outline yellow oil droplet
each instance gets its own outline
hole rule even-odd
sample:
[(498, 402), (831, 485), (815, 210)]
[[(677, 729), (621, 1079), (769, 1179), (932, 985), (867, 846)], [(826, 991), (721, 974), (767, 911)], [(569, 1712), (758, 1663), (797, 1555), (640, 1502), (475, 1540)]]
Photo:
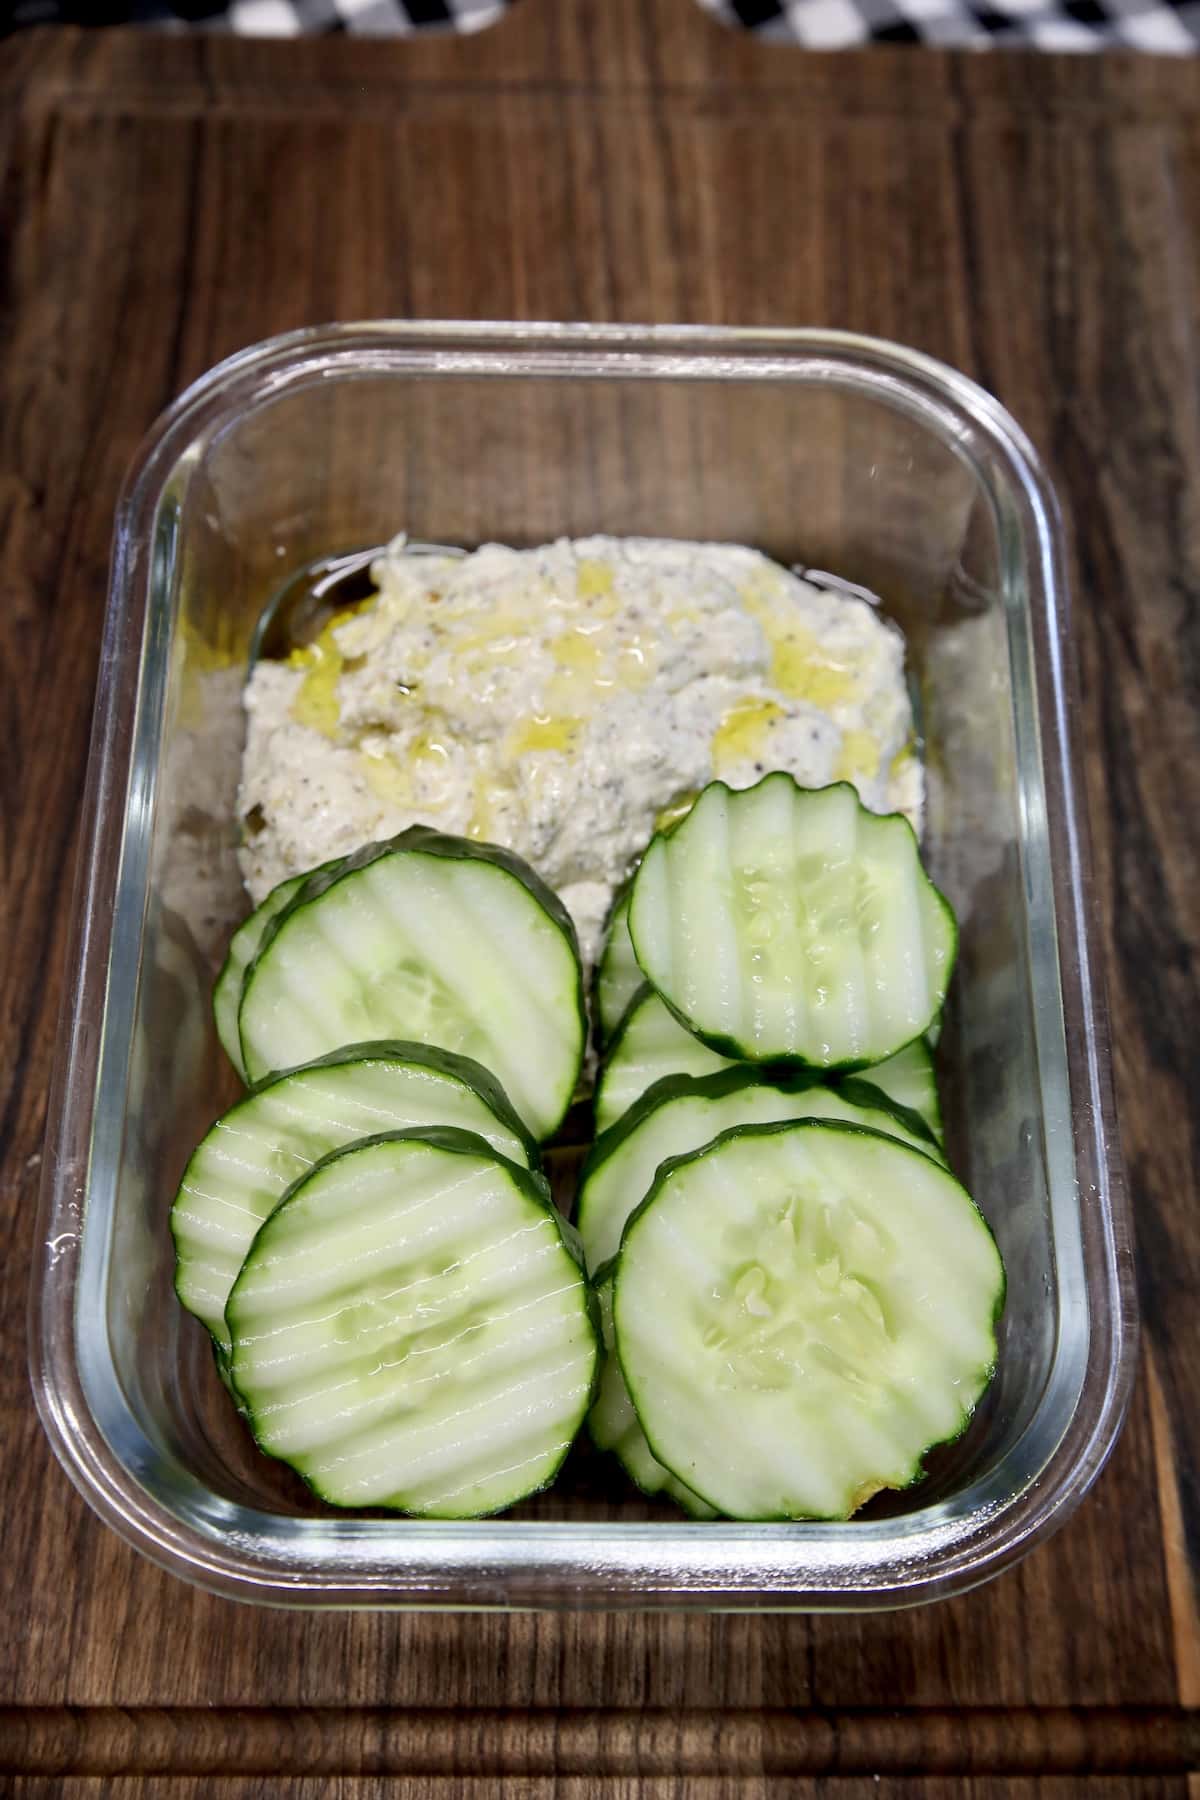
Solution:
[(783, 709), (775, 702), (752, 696), (737, 702), (725, 712), (711, 742), (713, 763), (718, 773), (736, 763), (759, 758), (765, 748), (772, 721), (784, 717)]
[(775, 685), (790, 697), (804, 700), (820, 709), (827, 709), (853, 693), (853, 677), (843, 666), (822, 653), (808, 634), (790, 630), (779, 635), (772, 644), (772, 674)]
[(477, 781), (475, 788), (473, 810), (467, 826), (467, 837), (477, 841), (490, 841), (492, 812), (485, 784)]
[(413, 799), (412, 786), (406, 769), (387, 754), (378, 755), (362, 752), (359, 757), (368, 783), (374, 793), (387, 803), (399, 806), (411, 806)]
[(576, 590), (578, 598), (585, 600), (608, 594), (612, 591), (614, 583), (614, 571), (609, 563), (595, 559), (582, 559), (578, 565), (576, 575)]
[(889, 766), (889, 778), (894, 781), (904, 775), (915, 760), (915, 748), (911, 741), (901, 747), (894, 755)]
[(481, 774), (475, 778), (473, 809), (467, 828), (467, 836), (476, 841), (492, 842), (497, 840), (497, 810), (511, 794), (503, 781), (493, 775)]
[(495, 629), (479, 632), (460, 638), (453, 646), (454, 653), (463, 659), (464, 663), (482, 665), (501, 663), (514, 664), (528, 654), (527, 632), (525, 627), (506, 622), (497, 625)]
[(601, 648), (594, 635), (577, 629), (570, 629), (561, 633), (552, 640), (552, 648), (556, 661), (563, 669), (585, 676), (594, 676), (602, 661)]
[(348, 608), (335, 613), (314, 641), (291, 651), (287, 659), (288, 668), (305, 671), (305, 677), (291, 705), (291, 716), (296, 722), (316, 730), (328, 738), (337, 739), (340, 722), (340, 708), (336, 689), (344, 664), (344, 659), (334, 637), (335, 630), (358, 615), (356, 609)]
[(515, 756), (538, 751), (569, 751), (581, 726), (580, 719), (563, 715), (538, 716), (534, 715), (519, 723), (510, 734), (507, 747), (510, 754)]
[(796, 619), (788, 617), (786, 601), (750, 587), (742, 590), (742, 597), (748, 609), (762, 627), (771, 651), (771, 675), (775, 686), (788, 697), (801, 700), (825, 710), (852, 696), (855, 688), (855, 672), (822, 648), (814, 634)]
[[(404, 761), (400, 762), (384, 748), (364, 747), (361, 754), (365, 774), (372, 790), (382, 798), (397, 805), (413, 806), (418, 800), (413, 783), (413, 773), (423, 763), (438, 767), (449, 762), (450, 752), (439, 737), (426, 730), (418, 733), (408, 746)], [(423, 806), (437, 805), (426, 792), (419, 797)], [(426, 717), (437, 718), (432, 711)], [(444, 725), (439, 730), (444, 735)]]
[(844, 732), (841, 747), (834, 771), (835, 780), (873, 779), (879, 771), (879, 741), (869, 732), (858, 728)]
[(694, 625), (700, 622), (701, 615), (695, 607), (681, 606), (673, 609), (667, 613), (665, 622), (674, 634), (676, 626), (683, 625)]
[(552, 640), (551, 648), (557, 664), (557, 671), (546, 684), (545, 697), (551, 714), (571, 717), (593, 711), (602, 700), (604, 689), (612, 683), (606, 678), (603, 648), (595, 632), (586, 633), (578, 629), (571, 629), (560, 634)]
[(673, 801), (657, 813), (655, 820), (655, 831), (660, 832), (666, 831), (690, 813), (698, 794), (692, 790)]

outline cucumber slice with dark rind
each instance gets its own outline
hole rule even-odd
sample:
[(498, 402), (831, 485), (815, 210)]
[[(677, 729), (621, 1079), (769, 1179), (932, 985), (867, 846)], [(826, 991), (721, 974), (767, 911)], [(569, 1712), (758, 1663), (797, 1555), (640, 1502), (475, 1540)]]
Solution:
[(476, 1134), (450, 1128), (386, 1133), (356, 1141), (326, 1157), (290, 1188), (255, 1238), (226, 1306), (231, 1339), (230, 1377), (260, 1449), (292, 1467), (321, 1498), (335, 1506), (370, 1506), (432, 1518), (475, 1518), (505, 1509), (552, 1483), (594, 1397), (599, 1351), (597, 1304), (584, 1275), (576, 1235), (552, 1206), (545, 1178), (498, 1155)]
[[(600, 1069), (593, 1103), (597, 1134), (608, 1131), (651, 1086), (673, 1074), (708, 1075), (724, 1070), (752, 1067), (770, 1070), (772, 1065), (749, 1064), (720, 1055), (698, 1039), (674, 1016), (648, 983), (644, 983), (628, 1006)], [(932, 1057), (925, 1039), (920, 1039), (884, 1062), (866, 1066), (848, 1077), (832, 1076), (835, 1085), (845, 1079), (863, 1079), (880, 1089), (891, 1104), (917, 1115), (939, 1144), (943, 1142), (941, 1113)], [(813, 1078), (827, 1079), (819, 1071)]]
[(902, 1489), (920, 1478), (928, 1451), (961, 1435), (996, 1368), (996, 1325), (1005, 1304), (1005, 1273), (993, 1235), (971, 1197), (944, 1167), (887, 1135), (848, 1124), (803, 1120), (732, 1129), (689, 1156), (668, 1160), (626, 1225), (614, 1274), (614, 1331), (622, 1372), (653, 1456), (725, 1516), (748, 1520), (845, 1519), (882, 1488)]
[(896, 1105), (916, 1113), (939, 1143), (944, 1143), (942, 1119), (933, 1058), (928, 1041), (922, 1037), (890, 1058), (860, 1070), (859, 1075), (880, 1089)]
[(603, 1349), (596, 1395), (587, 1419), (589, 1433), (598, 1449), (614, 1454), (636, 1486), (648, 1496), (667, 1495), (692, 1517), (701, 1520), (717, 1517), (711, 1508), (667, 1470), (652, 1456), (626, 1389), (614, 1350), (611, 1317), (611, 1277), (613, 1266), (611, 1262), (596, 1274), (593, 1284), (599, 1307)]
[(171, 1209), (170, 1221), (176, 1251), (175, 1288), (181, 1303), (208, 1327), (221, 1353), (229, 1348), (223, 1313), (229, 1292), (257, 1230), (293, 1182), (331, 1152), (383, 1129), (453, 1126), (470, 1129), (511, 1160), (538, 1168), (537, 1146), (493, 1075), (473, 1060), (423, 1044), (380, 1041), (347, 1046), (260, 1083), (213, 1125), (190, 1158)]
[(890, 1105), (885, 1095), (863, 1078), (848, 1079), (836, 1086), (808, 1073), (774, 1075), (744, 1064), (705, 1077), (671, 1076), (657, 1082), (595, 1143), (581, 1170), (574, 1217), (590, 1270), (597, 1270), (617, 1253), (624, 1224), (649, 1189), (659, 1166), (668, 1159), (691, 1153), (732, 1127), (820, 1117), (862, 1125), (891, 1135), (943, 1163), (943, 1153), (916, 1113)]
[[(269, 923), (311, 879), (313, 871), (287, 878), (276, 886), (232, 935), (225, 960), (214, 984), (212, 1005), (218, 1038), (241, 1079), (247, 1081), (238, 1027), (238, 1016), (245, 972), (256, 956)], [(323, 867), (340, 867), (341, 858)]]
[(637, 962), (628, 929), (629, 887), (619, 895), (610, 916), (603, 949), (594, 980), (594, 1007), (598, 1040), (602, 1047), (614, 1036), (632, 999), (645, 983), (645, 978)]
[(503, 849), (413, 826), (391, 840), (366, 846), (332, 869), (317, 873), (269, 923), (243, 983), (239, 1025), (245, 1067), (258, 1080), (285, 1059), (322, 1054), (344, 1038), (399, 1035), (473, 1056), (496, 1073), (514, 1106), (540, 1140), (552, 1136), (571, 1102), (582, 1064), (587, 1029), (581, 966), (574, 927), (565, 908), (523, 860)]
[(626, 1009), (599, 1073), (594, 1100), (594, 1111), (597, 1134), (608, 1130), (654, 1083), (671, 1075), (703, 1076), (744, 1065), (721, 1055), (693, 1036), (647, 983), (642, 984)]
[(871, 1127), (897, 1136), (942, 1164), (948, 1166), (944, 1149), (921, 1112), (896, 1101), (880, 1086), (874, 1082), (875, 1067), (869, 1067), (856, 1074), (827, 1084), (834, 1094), (865, 1111), (876, 1111), (888, 1116), (892, 1123)]
[(751, 788), (734, 791), (721, 781), (710, 783), (683, 821), (652, 840), (634, 878), (628, 923), (638, 962), (664, 1001), (688, 1029), (723, 1055), (750, 1061), (845, 1072), (883, 1061), (924, 1033), (941, 1009), (955, 956), (957, 933), (952, 908), (924, 872), (912, 827), (902, 815), (870, 813), (848, 782), (804, 790), (788, 774), (775, 770)]

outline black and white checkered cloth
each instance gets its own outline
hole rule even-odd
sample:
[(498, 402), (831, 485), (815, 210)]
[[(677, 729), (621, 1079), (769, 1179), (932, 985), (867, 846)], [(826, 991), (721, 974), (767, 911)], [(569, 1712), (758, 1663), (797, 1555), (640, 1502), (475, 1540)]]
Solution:
[(927, 44), (943, 47), (1022, 47), (1052, 51), (1086, 51), (1117, 47), (1176, 55), (1196, 53), (1200, 46), (1200, 0), (697, 0), (707, 11), (727, 21), (741, 23), (768, 40), (800, 44), (811, 49), (840, 49), (873, 42)]
[[(696, 4), (731, 26), (752, 29), (765, 40), (825, 51), (879, 43), (985, 48), (999, 46), (1058, 51), (1088, 51), (1116, 47), (1177, 56), (1200, 51), (1200, 0), (696, 0)], [(0, 0), (0, 30), (47, 22), (94, 24), (138, 23), (165, 29), (204, 29), (267, 37), (341, 32), (360, 35), (401, 36), (424, 30), (480, 31), (493, 24), (514, 0), (74, 0)]]

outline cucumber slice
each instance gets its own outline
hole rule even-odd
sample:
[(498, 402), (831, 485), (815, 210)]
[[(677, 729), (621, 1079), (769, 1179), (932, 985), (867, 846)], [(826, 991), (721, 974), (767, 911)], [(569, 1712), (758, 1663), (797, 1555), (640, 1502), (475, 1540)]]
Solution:
[(443, 1129), (384, 1135), (354, 1143), (328, 1157), (296, 1183), (261, 1228), (229, 1296), (226, 1315), (232, 1341), (231, 1375), (260, 1448), (289, 1464), (326, 1500), (337, 1506), (378, 1506), (432, 1517), (469, 1518), (504, 1509), (553, 1479), (589, 1406), (598, 1356), (590, 1292), (543, 1179), (496, 1155), (482, 1137)]
[(520, 1115), (539, 1139), (551, 1136), (570, 1104), (582, 1063), (587, 1028), (575, 931), (564, 908), (521, 860), (502, 850), (413, 826), (392, 840), (366, 847), (308, 882), (269, 924), (244, 980), (239, 1023), (245, 1067), (252, 1079), (325, 1053), (343, 1042), (393, 1035), (468, 1055), (494, 1071)]
[(903, 1488), (918, 1478), (926, 1451), (962, 1432), (995, 1367), (997, 1319), (1004, 1303), (1004, 1271), (993, 1237), (967, 1192), (935, 1161), (888, 1136), (843, 1123), (807, 1121), (735, 1128), (690, 1157), (667, 1162), (625, 1230), (614, 1276), (614, 1331), (624, 1378), (653, 1455), (719, 1512), (744, 1520), (847, 1517), (881, 1488)]
[(415, 1043), (377, 1042), (346, 1047), (260, 1085), (215, 1123), (190, 1158), (170, 1213), (176, 1258), (175, 1288), (182, 1304), (205, 1324), (222, 1350), (230, 1348), (224, 1313), (228, 1294), (257, 1231), (293, 1182), (327, 1154), (357, 1139), (387, 1130), (448, 1125), (474, 1132), (509, 1160), (536, 1168), (537, 1148), (492, 1074), (470, 1059)]
[(637, 1487), (647, 1495), (666, 1494), (695, 1519), (712, 1519), (717, 1514), (653, 1458), (630, 1400), (614, 1348), (612, 1325), (612, 1263), (597, 1276), (594, 1286), (601, 1321), (603, 1352), (596, 1397), (588, 1417), (588, 1431), (599, 1449), (613, 1452)]
[(288, 879), (277, 885), (234, 933), (213, 990), (213, 1012), (218, 1038), (240, 1078), (246, 1080), (238, 1026), (238, 1014), (245, 971), (256, 955), (267, 925), (309, 879), (305, 873)]
[(674, 1074), (702, 1076), (741, 1066), (702, 1043), (684, 1027), (648, 985), (644, 983), (626, 1012), (599, 1074), (594, 1102), (596, 1132), (606, 1132), (655, 1082)]
[(635, 876), (628, 922), (638, 961), (651, 983), (685, 1025), (721, 1053), (757, 1062), (784, 1062), (831, 1071), (881, 1062), (925, 1032), (942, 1005), (955, 954), (956, 930), (951, 908), (923, 871), (911, 825), (899, 814), (879, 816), (863, 808), (848, 782), (808, 791), (777, 771), (742, 792), (713, 782), (669, 835), (654, 838)]
[(918, 1039), (893, 1056), (862, 1071), (862, 1077), (879, 1089), (895, 1104), (917, 1114), (940, 1145), (945, 1143), (933, 1058), (927, 1039)]
[(644, 977), (637, 963), (628, 929), (629, 894), (627, 890), (617, 902), (609, 921), (604, 947), (595, 977), (595, 1008), (599, 1041), (605, 1045), (617, 1030), (631, 1000), (644, 984)]
[(657, 1170), (668, 1159), (691, 1153), (733, 1127), (803, 1118), (826, 1118), (862, 1125), (889, 1134), (944, 1163), (943, 1153), (915, 1114), (891, 1107), (881, 1091), (859, 1078), (835, 1089), (808, 1075), (775, 1078), (744, 1065), (701, 1078), (674, 1076), (654, 1084), (617, 1123), (597, 1140), (582, 1170), (575, 1216), (589, 1270), (596, 1271), (617, 1253), (626, 1220), (649, 1191)]

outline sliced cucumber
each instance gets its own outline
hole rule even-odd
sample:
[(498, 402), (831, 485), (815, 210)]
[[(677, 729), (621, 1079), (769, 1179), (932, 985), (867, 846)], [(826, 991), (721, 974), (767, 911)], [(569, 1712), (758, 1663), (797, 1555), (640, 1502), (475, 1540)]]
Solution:
[(927, 1040), (918, 1039), (893, 1056), (862, 1071), (862, 1077), (878, 1088), (895, 1104), (916, 1113), (940, 1145), (945, 1141), (933, 1059)]
[(680, 1023), (648, 984), (644, 984), (628, 1008), (600, 1071), (594, 1101), (596, 1133), (607, 1131), (653, 1084), (671, 1074), (710, 1075), (739, 1065), (703, 1044)]
[(302, 874), (287, 879), (276, 886), (233, 934), (224, 963), (218, 975), (213, 992), (213, 1012), (218, 1038), (241, 1079), (246, 1080), (238, 1026), (238, 1014), (245, 971), (256, 955), (267, 926), (307, 881), (308, 875)]
[(919, 1477), (925, 1452), (962, 1432), (994, 1369), (1005, 1274), (993, 1237), (967, 1192), (938, 1163), (889, 1136), (842, 1123), (807, 1121), (732, 1129), (690, 1157), (667, 1162), (626, 1227), (614, 1277), (614, 1330), (622, 1372), (653, 1455), (718, 1511), (745, 1520), (847, 1517), (880, 1488), (903, 1488)]
[(691, 1153), (733, 1127), (804, 1118), (826, 1118), (862, 1125), (887, 1133), (942, 1162), (942, 1152), (915, 1114), (892, 1108), (881, 1091), (859, 1078), (836, 1089), (807, 1074), (771, 1080), (766, 1074), (744, 1065), (701, 1078), (674, 1076), (654, 1084), (618, 1122), (597, 1140), (582, 1169), (575, 1217), (589, 1270), (596, 1271), (617, 1252), (626, 1220), (649, 1191), (659, 1166), (668, 1159)]
[(603, 1355), (597, 1391), (588, 1419), (589, 1432), (598, 1448), (614, 1453), (638, 1488), (650, 1496), (664, 1492), (695, 1519), (710, 1519), (716, 1516), (712, 1510), (652, 1456), (627, 1391), (614, 1349), (612, 1327), (612, 1264), (597, 1277), (594, 1289), (598, 1302), (602, 1329)]
[(296, 1183), (259, 1231), (229, 1297), (226, 1316), (232, 1340), (231, 1375), (259, 1446), (296, 1469), (323, 1498), (338, 1506), (379, 1506), (433, 1517), (472, 1518), (508, 1507), (552, 1480), (590, 1403), (598, 1358), (591, 1295), (543, 1179), (495, 1155), (482, 1137), (444, 1130), (383, 1135), (355, 1143), (325, 1159)]
[(719, 781), (706, 788), (686, 818), (651, 843), (634, 880), (628, 923), (638, 961), (654, 987), (686, 1026), (723, 1054), (760, 1062), (786, 1062), (828, 1070), (855, 1068), (885, 1060), (924, 1032), (941, 1008), (954, 959), (956, 932), (952, 910), (922, 869), (913, 830), (901, 814), (879, 816), (864, 808), (849, 783), (805, 791), (786, 773), (773, 772), (752, 788), (735, 792)]
[(599, 1040), (603, 1046), (614, 1035), (632, 998), (643, 985), (645, 979), (637, 963), (628, 929), (629, 894), (627, 890), (618, 901), (610, 917), (604, 947), (595, 977), (595, 1007)]
[(472, 1131), (513, 1162), (537, 1166), (536, 1146), (493, 1076), (470, 1059), (416, 1043), (377, 1042), (346, 1047), (260, 1085), (215, 1123), (191, 1157), (170, 1213), (176, 1256), (175, 1287), (181, 1302), (206, 1325), (222, 1349), (230, 1347), (224, 1316), (228, 1294), (257, 1231), (290, 1186), (321, 1158), (355, 1140), (385, 1131), (417, 1127), (451, 1126)]
[(495, 1072), (520, 1115), (539, 1139), (552, 1135), (570, 1103), (581, 1067), (586, 1029), (579, 955), (573, 927), (564, 908), (523, 862), (505, 851), (414, 826), (388, 842), (368, 846), (333, 869), (313, 877), (269, 923), (244, 979), (239, 1022), (244, 1063), (251, 1079), (324, 1053), (344, 1042), (394, 1035), (469, 1055)]

